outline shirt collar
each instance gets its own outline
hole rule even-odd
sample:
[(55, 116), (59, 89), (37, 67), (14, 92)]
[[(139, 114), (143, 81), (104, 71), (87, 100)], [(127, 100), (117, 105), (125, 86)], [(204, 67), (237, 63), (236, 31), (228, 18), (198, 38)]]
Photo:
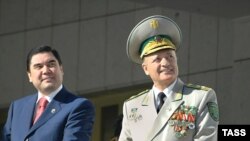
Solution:
[(38, 96), (37, 103), (38, 101), (41, 97), (44, 97), (48, 100), (49, 104), (52, 100), (62, 88), (64, 86), (60, 85), (59, 88), (58, 88), (54, 91), (48, 95), (47, 96), (43, 96), (38, 90)]
[[(163, 90), (164, 94), (168, 97), (172, 94), (172, 90), (177, 81), (177, 78), (171, 85)], [(157, 88), (154, 86), (153, 85), (153, 89), (152, 87), (155, 97), (156, 98), (157, 98), (159, 93), (161, 92), (163, 91), (161, 91)]]

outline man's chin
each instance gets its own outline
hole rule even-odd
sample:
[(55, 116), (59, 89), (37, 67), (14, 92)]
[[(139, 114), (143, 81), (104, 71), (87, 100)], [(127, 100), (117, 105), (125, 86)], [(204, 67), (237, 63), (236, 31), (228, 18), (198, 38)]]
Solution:
[(172, 82), (177, 78), (173, 75), (168, 75), (162, 79), (162, 81), (171, 82)]
[(175, 73), (164, 73), (162, 77), (164, 79), (172, 79), (176, 77)]
[(49, 84), (43, 87), (44, 91), (49, 92), (49, 93), (55, 90), (56, 90), (56, 89), (55, 85)]

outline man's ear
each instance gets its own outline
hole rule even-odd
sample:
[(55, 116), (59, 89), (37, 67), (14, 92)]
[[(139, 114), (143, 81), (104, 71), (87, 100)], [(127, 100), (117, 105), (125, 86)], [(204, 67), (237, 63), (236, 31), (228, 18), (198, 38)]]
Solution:
[(60, 69), (61, 70), (63, 75), (64, 75), (63, 66), (61, 64)]
[(31, 74), (32, 73), (28, 72), (27, 73), (29, 79), (29, 83), (30, 81), (32, 84)]
[(145, 74), (148, 75), (149, 75), (147, 68), (146, 62), (145, 64), (143, 61), (142, 66), (143, 69)]

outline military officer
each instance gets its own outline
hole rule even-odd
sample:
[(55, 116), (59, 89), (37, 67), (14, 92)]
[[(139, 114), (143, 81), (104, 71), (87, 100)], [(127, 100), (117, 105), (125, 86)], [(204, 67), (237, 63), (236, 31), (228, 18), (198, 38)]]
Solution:
[(127, 41), (127, 54), (129, 59), (134, 63), (141, 64), (145, 74), (151, 78), (153, 85), (151, 89), (142, 92), (130, 98), (124, 102), (123, 109), (123, 115), (122, 130), (118, 141), (217, 141), (217, 131), (219, 120), (219, 114), (216, 95), (214, 89), (203, 86), (184, 83), (178, 76), (178, 69), (176, 51), (181, 46), (182, 37), (181, 30), (175, 22), (169, 18), (161, 15), (155, 15), (147, 18), (138, 23), (131, 32)]

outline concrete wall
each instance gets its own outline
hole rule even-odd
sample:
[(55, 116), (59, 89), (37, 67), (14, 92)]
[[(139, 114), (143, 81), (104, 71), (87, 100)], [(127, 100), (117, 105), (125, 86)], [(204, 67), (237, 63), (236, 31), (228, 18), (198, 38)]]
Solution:
[(70, 89), (80, 94), (98, 91), (109, 90), (151, 82), (143, 73), (140, 66), (131, 63), (127, 58), (125, 48), (128, 35), (133, 27), (145, 17), (156, 14), (162, 14), (168, 16), (177, 22), (182, 30), (184, 39), (183, 44), (178, 52), (180, 75), (184, 81), (208, 86), (216, 90), (219, 102), (221, 123), (249, 123), (250, 114), (247, 109), (250, 105), (247, 100), (250, 98), (249, 92), (250, 76), (250, 49), (248, 44), (250, 31), (250, 18), (229, 19), (170, 9), (155, 7), (148, 5), (121, 0), (14, 0), (0, 0), (0, 89), (1, 93), (0, 104), (0, 108), (7, 108), (10, 102), (16, 99), (30, 94), (34, 91), (33, 87), (28, 81), (25, 69), (25, 61), (28, 50), (33, 47), (46, 44), (58, 49), (61, 54), (65, 71), (64, 84)]
[(250, 115), (249, 113), (250, 101), (249, 103), (250, 93), (250, 86), (249, 88), (250, 82), (250, 46), (249, 42), (250, 38), (250, 16), (245, 16), (247, 17), (237, 18), (239, 19), (234, 19), (233, 23), (234, 31), (233, 38), (234, 36), (233, 49), (233, 68), (230, 75), (228, 75), (232, 77), (231, 91), (232, 90), (230, 95), (228, 96), (228, 100), (232, 102), (231, 103), (230, 106), (231, 110), (228, 110), (230, 114), (229, 119), (235, 123), (250, 123), (249, 120)]

